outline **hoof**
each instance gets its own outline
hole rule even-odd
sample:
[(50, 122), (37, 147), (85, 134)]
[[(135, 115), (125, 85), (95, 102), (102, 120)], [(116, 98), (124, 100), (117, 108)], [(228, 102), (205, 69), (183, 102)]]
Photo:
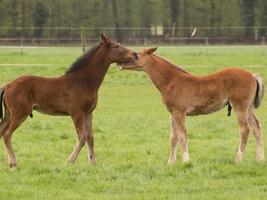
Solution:
[(16, 164), (10, 164), (10, 170), (13, 171), (17, 171), (17, 167)]
[(190, 158), (189, 159), (189, 154), (188, 153), (184, 153), (182, 159), (182, 163), (186, 163), (189, 162)]
[(65, 162), (69, 164), (74, 164), (75, 162), (75, 160), (74, 160), (69, 159)]
[(258, 162), (262, 162), (266, 160), (265, 159), (264, 150), (263, 152), (257, 153), (256, 158), (256, 159)]
[(96, 165), (96, 160), (94, 159), (90, 159), (90, 164), (92, 165)]
[(259, 162), (264, 162), (265, 160), (264, 156), (263, 158), (258, 158), (256, 159), (258, 163)]
[(167, 164), (168, 166), (172, 166), (175, 165), (176, 161), (177, 160), (168, 160)]
[(90, 156), (89, 154), (88, 159), (90, 162), (90, 164), (95, 165), (96, 165), (96, 161), (95, 156), (91, 155)]
[(243, 159), (237, 158), (235, 159), (235, 163), (239, 163), (243, 161), (241, 160)]
[(94, 160), (95, 161), (90, 160), (90, 164), (92, 165), (96, 165), (96, 161)]
[(243, 159), (243, 155), (237, 155), (235, 161), (237, 163), (241, 162)]
[(183, 162), (182, 163), (186, 164), (190, 162), (190, 160), (189, 159), (185, 159), (181, 161)]

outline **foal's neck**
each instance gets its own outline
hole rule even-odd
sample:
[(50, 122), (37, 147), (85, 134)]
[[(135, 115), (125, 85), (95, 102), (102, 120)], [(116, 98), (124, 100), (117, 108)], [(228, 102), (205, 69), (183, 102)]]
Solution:
[(80, 70), (76, 72), (76, 75), (75, 75), (77, 78), (86, 80), (92, 87), (92, 84), (98, 89), (103, 81), (106, 74), (111, 63), (107, 56), (108, 50), (101, 47), (93, 56), (89, 62), (88, 62), (87, 66)]
[(172, 81), (174, 79), (187, 73), (182, 69), (178, 68), (173, 64), (166, 60), (160, 57), (155, 55), (151, 55), (150, 59), (148, 63), (150, 63), (145, 67), (145, 71), (148, 75), (154, 84), (158, 89), (160, 92), (164, 92), (164, 91), (169, 85)]

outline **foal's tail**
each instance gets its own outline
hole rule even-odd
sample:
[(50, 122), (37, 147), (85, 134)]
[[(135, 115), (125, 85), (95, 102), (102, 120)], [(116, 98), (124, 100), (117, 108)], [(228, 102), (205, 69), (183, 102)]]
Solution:
[(254, 73), (255, 80), (256, 78), (257, 87), (255, 96), (254, 103), (255, 108), (258, 108), (260, 105), (262, 101), (264, 94), (264, 83), (262, 77), (258, 76), (260, 75), (255, 75)]
[(3, 97), (5, 88), (1, 88), (0, 91), (0, 118), (2, 121), (3, 117)]

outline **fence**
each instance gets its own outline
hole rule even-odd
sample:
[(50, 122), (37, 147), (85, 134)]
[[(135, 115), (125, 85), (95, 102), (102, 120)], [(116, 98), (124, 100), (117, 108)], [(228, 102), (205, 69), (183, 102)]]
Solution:
[[(144, 28), (131, 28), (125, 27), (117, 28), (99, 27), (101, 28), (81, 27), (16, 27), (15, 29), (10, 27), (0, 27), (0, 45), (37, 45), (74, 45), (86, 43), (95, 43), (98, 39), (100, 33), (104, 33), (126, 44), (142, 44), (144, 45), (153, 43), (168, 44), (207, 44), (205, 43), (214, 44), (242, 44), (246, 43), (255, 44), (260, 44), (265, 43), (267, 31), (267, 26), (259, 27), (198, 27), (194, 38), (190, 36), (195, 27), (176, 27), (178, 28), (155, 26), (154, 27)], [(244, 33), (246, 29), (250, 29), (251, 35), (246, 37)], [(11, 34), (13, 37), (9, 38)]]
[[(100, 33), (105, 33), (113, 38), (123, 42), (123, 44), (130, 45), (138, 45), (145, 46), (152, 45), (173, 46), (178, 47), (185, 46), (200, 45), (206, 48), (206, 52), (209, 53), (208, 48), (214, 45), (220, 45), (224, 44), (231, 45), (253, 44), (262, 49), (262, 54), (265, 54), (266, 44), (266, 38), (265, 33), (267, 33), (267, 27), (198, 27), (194, 36), (192, 38), (190, 33), (194, 32), (194, 27), (184, 27), (174, 28), (164, 27), (142, 28), (99, 28), (77, 27), (17, 27), (15, 37), (4, 37), (7, 35), (15, 35), (10, 33), (14, 30), (9, 27), (0, 27), (0, 49), (12, 48), (17, 49), (23, 54), (23, 49), (35, 47), (58, 47), (62, 46), (66, 47), (79, 46), (84, 51), (87, 46), (90, 46), (98, 42)], [(254, 34), (248, 38), (244, 37), (243, 32), (242, 32), (245, 28), (254, 30)], [(42, 28), (42, 37), (35, 37), (34, 32)]]

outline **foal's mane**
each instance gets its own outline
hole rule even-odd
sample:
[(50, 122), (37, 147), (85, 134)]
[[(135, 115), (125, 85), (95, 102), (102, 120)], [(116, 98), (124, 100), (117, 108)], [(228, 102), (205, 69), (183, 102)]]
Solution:
[(98, 49), (100, 48), (101, 44), (97, 44), (99, 45), (93, 47), (88, 50), (81, 56), (67, 69), (65, 73), (67, 74), (68, 73), (74, 72), (79, 70), (85, 67), (92, 58)]
[(180, 67), (179, 67), (170, 61), (164, 58), (163, 58), (160, 56), (153, 54), (155, 57), (163, 61), (169, 65), (171, 67), (180, 72), (186, 73), (187, 74), (191, 74), (188, 72), (184, 69)]

